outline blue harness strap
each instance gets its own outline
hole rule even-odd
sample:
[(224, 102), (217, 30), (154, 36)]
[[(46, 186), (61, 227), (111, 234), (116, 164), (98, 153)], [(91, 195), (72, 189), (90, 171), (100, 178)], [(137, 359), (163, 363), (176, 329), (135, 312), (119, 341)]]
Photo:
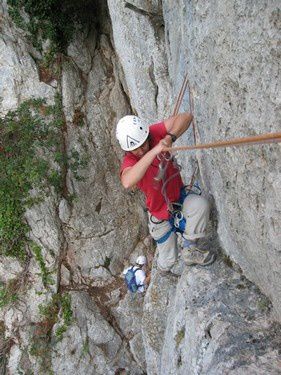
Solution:
[[(185, 228), (185, 220), (183, 216), (182, 219), (180, 221), (184, 220), (184, 225), (175, 226), (175, 220), (177, 213), (182, 212), (179, 210), (172, 212), (170, 219), (169, 217), (169, 222), (171, 227), (172, 228), (161, 237), (159, 239), (155, 240), (157, 244), (161, 244), (165, 242), (170, 236), (173, 232), (183, 232)], [(182, 206), (184, 200), (188, 194), (184, 188), (182, 188), (180, 192), (180, 195), (177, 205)]]
[(198, 189), (198, 192), (190, 190), (186, 192), (186, 186), (182, 187), (180, 191), (180, 195), (179, 200), (174, 205), (179, 207), (178, 209), (174, 209), (171, 213), (171, 218), (170, 216), (169, 221), (171, 228), (171, 229), (161, 237), (159, 239), (155, 240), (157, 244), (161, 244), (165, 242), (170, 236), (173, 232), (178, 232), (182, 234), (184, 232), (186, 225), (186, 220), (183, 215), (181, 211), (182, 206), (185, 199), (189, 194), (194, 194), (201, 195), (201, 190), (198, 184), (194, 184), (195, 188)]
[(161, 244), (165, 242), (175, 230), (176, 229), (173, 225), (170, 230), (157, 240), (155, 240), (157, 244)]

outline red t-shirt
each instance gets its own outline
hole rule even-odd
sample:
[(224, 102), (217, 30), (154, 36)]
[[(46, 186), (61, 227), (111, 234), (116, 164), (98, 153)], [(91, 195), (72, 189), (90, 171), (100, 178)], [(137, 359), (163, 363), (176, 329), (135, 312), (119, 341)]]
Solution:
[[(138, 188), (145, 194), (146, 200), (146, 206), (151, 214), (160, 220), (169, 218), (169, 214), (166, 203), (161, 191), (163, 183), (154, 179), (157, 175), (159, 171), (159, 161), (157, 156), (148, 168), (144, 176), (137, 184)], [(179, 173), (167, 183), (166, 190), (167, 196), (170, 202), (178, 201), (180, 194), (180, 190), (183, 184), (180, 174)], [(162, 139), (167, 135), (166, 128), (163, 121), (160, 123), (154, 124), (149, 127), (150, 141), (150, 149), (154, 147)], [(122, 174), (123, 170), (126, 168), (134, 166), (141, 159), (130, 152), (126, 152), (122, 162), (120, 174)], [(173, 162), (169, 161), (166, 171), (166, 179), (167, 179), (179, 170), (173, 165)]]

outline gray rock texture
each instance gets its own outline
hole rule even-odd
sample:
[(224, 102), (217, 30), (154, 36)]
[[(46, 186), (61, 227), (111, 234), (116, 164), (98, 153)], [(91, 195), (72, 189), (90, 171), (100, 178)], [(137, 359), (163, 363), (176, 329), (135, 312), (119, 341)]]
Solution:
[(133, 111), (138, 113), (145, 121), (153, 121), (156, 119), (161, 119), (169, 114), (170, 98), (170, 83), (168, 75), (163, 30), (163, 19), (161, 9), (157, 1), (139, 1), (109, 0), (108, 3), (112, 24), (114, 41), (115, 48), (123, 68), (129, 97)]
[[(108, 317), (106, 317), (104, 309), (100, 310), (93, 300), (87, 293), (81, 291), (79, 292), (71, 292), (73, 315), (73, 323), (64, 336), (63, 340), (56, 344), (52, 356), (52, 365), (53, 371), (57, 374), (75, 374), (79, 373), (94, 374), (114, 374), (118, 368), (133, 368), (132, 374), (141, 374), (142, 372), (134, 361), (129, 351), (123, 343), (124, 338), (121, 336), (117, 326), (113, 327), (114, 323), (107, 321)], [(64, 360), (69, 357), (68, 361)]]
[[(186, 73), (189, 77), (190, 95), (193, 103), (192, 110), (195, 115), (197, 143), (279, 131), (281, 122), (280, 109), (280, 9), (277, 1), (261, 2), (254, 5), (244, 0), (238, 3), (228, 2), (164, 1), (162, 15), (164, 16), (166, 56), (173, 97), (177, 94)], [(218, 232), (226, 252), (241, 266), (247, 277), (256, 283), (272, 299), (276, 314), (280, 320), (280, 252), (281, 248), (280, 229), (280, 146), (276, 145), (261, 147), (234, 148), (205, 151), (192, 155), (180, 155), (187, 183), (191, 172), (190, 167), (192, 160), (197, 159), (200, 165), (200, 176), (206, 189), (214, 198), (218, 214)], [(127, 82), (132, 87), (144, 78), (138, 74), (134, 74), (135, 60), (123, 58), (133, 52), (137, 57), (147, 35), (147, 29), (138, 34), (137, 42), (131, 42), (129, 52), (122, 47), (127, 44), (128, 38), (136, 40), (129, 22), (134, 19), (134, 30), (139, 30), (141, 24), (149, 22), (156, 31), (157, 24), (147, 9), (149, 2), (131, 2), (121, 1), (118, 9), (109, 0), (109, 5), (113, 26), (115, 46), (124, 70)], [(140, 94), (138, 104), (134, 103), (138, 113), (146, 119), (148, 115), (143, 115), (143, 101)], [(146, 56), (154, 55), (158, 47), (147, 44)], [(180, 144), (192, 143), (193, 135), (182, 136)], [(187, 109), (187, 94), (182, 109)], [(157, 43), (162, 44), (159, 37)], [(127, 4), (135, 3), (133, 7)]]
[[(280, 3), (276, 0), (264, 1), (134, 0), (97, 1), (99, 19), (77, 31), (65, 54), (60, 56), (56, 67), (60, 73), (45, 80), (39, 67), (43, 56), (29, 42), (26, 34), (15, 26), (8, 15), (6, 0), (0, 3), (0, 116), (4, 115), (30, 97), (45, 98), (51, 105), (57, 93), (61, 95), (64, 115), (63, 150), (69, 162), (63, 174), (63, 194), (57, 194), (51, 188), (44, 201), (29, 208), (24, 215), (30, 228), (29, 237), (39, 246), (48, 277), (53, 281), (49, 284), (44, 280), (41, 261), (29, 250), (26, 262), (1, 256), (0, 277), (0, 373), (12, 375), (23, 374), (86, 374), (217, 375), (280, 374), (281, 364), (281, 288), (281, 203), (280, 144), (179, 153), (184, 180), (188, 183), (195, 164), (200, 164), (197, 178), (201, 183), (205, 194), (212, 202), (212, 222), (207, 246), (218, 253), (218, 261), (208, 268), (183, 268), (181, 277), (159, 275), (153, 260), (155, 249), (147, 233), (143, 199), (137, 191), (124, 191), (119, 180), (119, 164), (123, 155), (115, 139), (115, 124), (124, 114), (135, 113), (148, 122), (161, 120), (171, 114), (185, 73), (189, 78), (189, 87), (180, 110), (192, 110), (195, 119), (196, 141), (201, 142), (280, 131), (280, 20), (281, 16)], [(152, 279), (145, 296), (128, 294), (122, 276), (122, 270), (140, 254), (146, 254), (152, 271)], [(191, 130), (178, 141), (178, 145), (193, 144), (194, 138)]]
[[(216, 140), (280, 131), (281, 120), (280, 107), (280, 4), (276, 1), (261, 1), (255, 4), (244, 1), (234, 3), (230, 1), (223, 2), (163, 1), (163, 7), (170, 76), (173, 82), (179, 82), (179, 77), (183, 78), (183, 71), (188, 74), (191, 92), (193, 98), (198, 142), (210, 142)], [(281, 222), (280, 191), (281, 187), (280, 160), (280, 145), (268, 145), (260, 147), (251, 147), (220, 149), (200, 152), (197, 156), (200, 163), (200, 173), (206, 189), (213, 195), (218, 213), (218, 234), (225, 250), (241, 267), (249, 279), (255, 282), (272, 301), (275, 308), (276, 316), (280, 319), (281, 306), (280, 285), (281, 268), (280, 257), (281, 243), (280, 232)], [(188, 158), (185, 154), (182, 158), (183, 165), (188, 164)], [(175, 19), (180, 20), (180, 32)], [(188, 138), (183, 138), (181, 143), (186, 143)]]
[(49, 101), (52, 102), (55, 89), (49, 85), (39, 81), (38, 76), (38, 69), (31, 54), (36, 55), (34, 48), (27, 43), (21, 31), (15, 28), (12, 22), (7, 16), (7, 5), (5, 0), (0, 3), (1, 28), (0, 49), (0, 95), (1, 101), (0, 112), (1, 116), (5, 115), (9, 110), (14, 109), (23, 101), (32, 97), (41, 98), (45, 98)]
[[(161, 356), (157, 373), (162, 374), (249, 374), (278, 374), (280, 370), (280, 326), (269, 323), (265, 313), (270, 307), (270, 302), (261, 295), (255, 286), (247, 281), (243, 275), (227, 267), (222, 260), (218, 260), (215, 264), (203, 270), (197, 267), (185, 271), (177, 285), (176, 296), (173, 304), (169, 310)], [(264, 358), (271, 359), (264, 362)]]
[[(119, 182), (119, 157), (120, 151), (116, 151), (115, 136), (111, 125), (116, 122), (117, 117), (126, 112), (128, 108), (118, 76), (117, 63), (109, 38), (104, 33), (100, 37), (98, 49), (90, 50), (92, 57), (92, 66), (86, 78), (81, 79), (81, 73), (75, 59), (70, 62), (66, 61), (63, 67), (62, 86), (64, 108), (68, 126), (67, 139), (67, 145), (70, 156), (73, 149), (88, 161), (87, 167), (78, 172), (83, 179), (76, 179), (71, 169), (67, 173), (67, 190), (76, 197), (72, 202), (65, 229), (68, 245), (66, 261), (72, 269), (77, 280), (86, 279), (95, 283), (103, 282), (120, 272), (124, 259), (128, 258), (138, 242), (139, 238), (145, 234), (145, 219), (143, 210), (138, 208), (132, 196), (124, 193)], [(126, 224), (125, 217), (130, 217), (130, 227)], [(83, 123), (79, 125), (77, 121), (78, 116)], [(83, 48), (87, 49), (87, 39)], [(83, 82), (87, 79), (87, 85)]]
[[(78, 367), (82, 373), (113, 373), (120, 368), (135, 368), (134, 373), (139, 375), (142, 371), (130, 351), (130, 345), (137, 351), (138, 343), (137, 338), (130, 344), (121, 331), (116, 333), (94, 303), (104, 304), (105, 316), (107, 311), (106, 302), (118, 304), (123, 283), (119, 276), (134, 249), (139, 247), (146, 235), (145, 215), (138, 194), (126, 194), (121, 187), (119, 181), (119, 161), (122, 155), (116, 143), (113, 125), (129, 108), (128, 99), (123, 88), (121, 70), (112, 47), (106, 19), (101, 34), (97, 35), (94, 27), (79, 33), (68, 49), (69, 56), (60, 59), (61, 80), (56, 90), (48, 83), (41, 82), (39, 71), (32, 56), (33, 50), (22, 32), (14, 27), (7, 13), (6, 4), (3, 4), (1, 17), (5, 20), (1, 30), (1, 56), (0, 60), (1, 80), (1, 115), (5, 114), (26, 99), (33, 97), (46, 98), (49, 103), (53, 103), (56, 92), (61, 94), (66, 123), (64, 138), (65, 151), (70, 161), (65, 177), (64, 196), (58, 196), (51, 191), (44, 201), (28, 209), (25, 218), (30, 227), (30, 239), (40, 246), (44, 263), (54, 284), (46, 286), (42, 282), (42, 271), (34, 257), (24, 267), (18, 262), (3, 257), (0, 279), (6, 286), (13, 286), (18, 298), (11, 304), (2, 308), (0, 316), (3, 323), (3, 344), (7, 351), (7, 367), (12, 375), (20, 371), (26, 373), (28, 365), (36, 373), (53, 368), (56, 373), (63, 373), (69, 357), (68, 373), (76, 373)], [(56, 333), (62, 318), (56, 324), (53, 316), (46, 317), (41, 311), (52, 302), (56, 292), (61, 293), (61, 285), (78, 291), (73, 297), (72, 309), (77, 325), (73, 323), (62, 341), (57, 342)], [(80, 291), (91, 286), (102, 295), (92, 299)], [(80, 328), (82, 322), (79, 317), (89, 316), (89, 326), (83, 334)], [(84, 167), (75, 168), (75, 153), (86, 162)], [(41, 350), (42, 341), (38, 342), (34, 338), (42, 329), (46, 348)], [(91, 359), (94, 351), (98, 362), (94, 366)], [(77, 305), (82, 308), (80, 315), (76, 316)], [(125, 220), (130, 217), (130, 228)], [(52, 308), (58, 313), (55, 303)], [(71, 353), (77, 348), (77, 354)], [(135, 353), (136, 360), (141, 361)], [(143, 245), (146, 250), (150, 247)]]

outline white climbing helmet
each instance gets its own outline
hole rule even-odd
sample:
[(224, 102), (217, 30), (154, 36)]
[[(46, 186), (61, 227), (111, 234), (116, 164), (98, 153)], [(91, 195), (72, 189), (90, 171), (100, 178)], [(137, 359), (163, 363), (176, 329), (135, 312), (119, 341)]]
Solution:
[(145, 265), (147, 262), (146, 257), (142, 255), (140, 256), (136, 259), (136, 264), (141, 265)]
[(126, 151), (132, 151), (138, 148), (145, 142), (148, 137), (149, 133), (149, 129), (148, 125), (142, 123), (142, 122), (137, 116), (131, 115), (127, 115), (119, 120), (117, 124), (116, 132), (116, 136), (119, 142), (122, 149)]

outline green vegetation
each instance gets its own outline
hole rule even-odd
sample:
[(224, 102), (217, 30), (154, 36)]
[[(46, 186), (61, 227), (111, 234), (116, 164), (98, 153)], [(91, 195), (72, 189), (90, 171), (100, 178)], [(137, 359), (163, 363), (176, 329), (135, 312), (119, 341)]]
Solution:
[(52, 55), (57, 52), (64, 52), (67, 46), (71, 40), (75, 31), (75, 28), (80, 27), (88, 23), (93, 22), (94, 15), (96, 14), (96, 2), (92, 0), (17, 0), (8, 0), (9, 9), (9, 13), (17, 27), (21, 28), (27, 32), (34, 47), (42, 52), (42, 45), (46, 40), (50, 41), (49, 53)]
[(52, 331), (54, 326), (59, 320), (59, 312), (61, 315), (62, 324), (55, 333), (57, 339), (61, 340), (63, 334), (72, 321), (71, 300), (69, 294), (54, 294), (51, 300), (48, 304), (39, 306), (39, 311), (42, 317), (42, 321), (35, 324), (33, 328), (33, 336), (29, 351), (32, 356), (38, 357), (38, 361), (40, 361), (41, 368), (47, 373), (50, 369), (51, 363), (50, 359), (51, 347)]
[(40, 313), (43, 317), (49, 321), (54, 321), (52, 322), (56, 323), (58, 319), (58, 313), (61, 308), (62, 310), (62, 315), (64, 320), (65, 318), (68, 325), (71, 321), (72, 314), (71, 307), (71, 300), (69, 295), (67, 294), (53, 294), (52, 299), (49, 304), (45, 305), (40, 305), (39, 308)]
[(83, 344), (80, 357), (81, 358), (85, 357), (87, 354), (90, 355), (89, 342), (89, 338), (87, 335), (86, 339)]
[(0, 286), (0, 308), (2, 308), (7, 305), (14, 302), (18, 299), (17, 292), (19, 288), (19, 284), (17, 279), (15, 279), (8, 281), (7, 284), (2, 283)]
[(180, 329), (177, 333), (174, 339), (175, 339), (176, 344), (176, 348), (178, 348), (178, 347), (183, 339), (184, 339), (185, 335), (185, 327), (184, 327)]
[(262, 295), (261, 296), (258, 301), (257, 304), (258, 309), (263, 313), (267, 313), (272, 308), (272, 304), (268, 298), (266, 296)]
[(87, 155), (80, 156), (79, 152), (75, 150), (72, 150), (68, 161), (68, 165), (73, 174), (75, 179), (80, 181), (84, 181), (86, 179), (85, 178), (79, 175), (78, 170), (84, 169), (88, 164), (89, 160), (89, 156)]
[[(63, 156), (63, 139), (62, 128), (64, 123), (62, 114), (60, 97), (56, 97), (56, 105), (47, 106), (44, 100), (36, 99), (25, 101), (16, 111), (10, 111), (0, 122), (0, 163), (1, 167), (0, 172), (0, 254), (16, 257), (20, 259), (25, 259), (28, 227), (23, 218), (24, 210), (43, 199), (43, 191), (51, 185), (55, 188), (56, 192), (62, 192), (63, 186), (63, 180), (61, 172), (65, 162)], [(50, 162), (50, 152), (56, 162), (56, 167), (52, 166)], [(32, 198), (29, 194), (34, 189)]]
[(61, 317), (62, 323), (57, 329), (55, 333), (56, 337), (61, 341), (63, 333), (67, 330), (67, 327), (71, 324), (72, 318), (73, 313), (71, 309), (71, 299), (69, 294), (55, 294), (52, 298), (51, 302), (45, 306), (41, 305), (39, 307), (40, 314), (44, 317), (44, 321), (48, 327), (53, 327), (54, 324), (58, 322), (59, 318), (59, 312), (61, 312)]
[(63, 333), (67, 330), (67, 327), (71, 324), (73, 313), (71, 309), (71, 300), (69, 295), (67, 294), (66, 294), (61, 297), (60, 301), (62, 316), (63, 324), (57, 329), (55, 334), (58, 339), (59, 340), (63, 339), (62, 338)]
[[(82, 127), (85, 125), (85, 116), (81, 110), (81, 109), (76, 108), (74, 112), (73, 121), (73, 123), (75, 126)], [(81, 145), (83, 142), (83, 137), (80, 141)]]
[(233, 269), (233, 267), (234, 265), (232, 260), (228, 255), (224, 254), (222, 255), (222, 259), (226, 266), (232, 269)]
[[(24, 260), (26, 256), (26, 245), (30, 242), (27, 235), (29, 228), (24, 219), (24, 213), (27, 208), (43, 200), (46, 193), (52, 186), (57, 194), (63, 195), (67, 198), (64, 185), (64, 181), (67, 168), (71, 169), (75, 178), (82, 180), (78, 173), (78, 169), (86, 166), (88, 159), (84, 156), (80, 156), (77, 151), (71, 151), (68, 158), (66, 154), (63, 134), (65, 125), (60, 96), (56, 96), (55, 105), (47, 105), (43, 99), (32, 99), (21, 104), (17, 110), (9, 112), (0, 122), (0, 254), (17, 257), (19, 259)], [(35, 245), (30, 245), (41, 268), (43, 282), (46, 284), (51, 282), (43, 260), (40, 248)]]
[(53, 279), (51, 278), (50, 273), (47, 269), (47, 268), (44, 261), (41, 248), (37, 245), (33, 243), (31, 246), (31, 248), (37, 262), (38, 262), (41, 272), (42, 281), (45, 287), (49, 286), (47, 285), (52, 285), (55, 283)]
[(107, 257), (106, 255), (103, 266), (104, 267), (107, 269), (109, 269), (109, 268), (111, 261), (111, 257)]

